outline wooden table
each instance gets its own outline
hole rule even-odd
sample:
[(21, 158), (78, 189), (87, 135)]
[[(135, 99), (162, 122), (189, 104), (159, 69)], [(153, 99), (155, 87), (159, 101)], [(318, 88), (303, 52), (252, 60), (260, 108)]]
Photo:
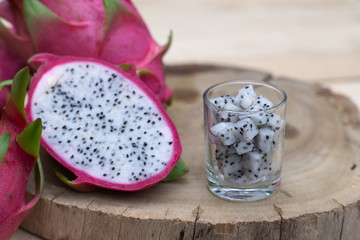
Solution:
[[(261, 0), (257, 1), (247, 0), (240, 1), (234, 0), (223, 1), (207, 0), (192, 1), (188, 0), (177, 1), (151, 0), (134, 0), (158, 43), (165, 43), (169, 29), (173, 30), (174, 36), (174, 42), (165, 58), (165, 63), (169, 65), (189, 63), (203, 64), (208, 63), (227, 66), (250, 67), (270, 72), (275, 75), (290, 76), (307, 82), (318, 83), (350, 98), (360, 108), (360, 2), (347, 0), (322, 0), (318, 1), (304, 0), (287, 1), (283, 0)], [(20, 229), (16, 233), (12, 239), (39, 239)]]

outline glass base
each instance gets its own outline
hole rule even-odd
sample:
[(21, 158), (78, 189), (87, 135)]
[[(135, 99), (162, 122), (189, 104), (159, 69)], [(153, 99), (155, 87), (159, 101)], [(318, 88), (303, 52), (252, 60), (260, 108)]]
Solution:
[(265, 199), (275, 194), (279, 188), (280, 184), (280, 177), (274, 181), (262, 187), (250, 188), (252, 187), (246, 188), (233, 188), (228, 186), (224, 186), (215, 181), (208, 177), (208, 187), (211, 192), (215, 195), (223, 199), (230, 200), (230, 201), (247, 202), (255, 201)]

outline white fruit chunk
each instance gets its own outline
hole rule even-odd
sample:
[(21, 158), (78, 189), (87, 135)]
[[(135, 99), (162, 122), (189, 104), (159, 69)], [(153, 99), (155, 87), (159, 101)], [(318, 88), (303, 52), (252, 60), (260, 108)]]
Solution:
[(213, 143), (221, 143), (224, 145), (230, 145), (236, 142), (236, 134), (234, 126), (234, 123), (228, 122), (222, 122), (217, 124), (210, 129), (210, 134), (212, 134), (211, 141), (213, 141)]
[(254, 122), (249, 118), (245, 118), (238, 121), (238, 122), (234, 124), (234, 127), (238, 134), (237, 133), (237, 138), (240, 140), (250, 141), (257, 135), (259, 131)]
[(272, 130), (268, 128), (261, 128), (259, 131), (259, 133), (256, 140), (259, 151), (263, 153), (268, 153), (272, 148), (274, 144), (274, 140), (275, 132)]
[(252, 105), (253, 105), (256, 99), (256, 93), (255, 93), (252, 85), (247, 85), (239, 90), (237, 95), (234, 100), (235, 100), (235, 104), (242, 107), (242, 108), (247, 109)]
[(241, 141), (239, 142), (234, 144), (234, 148), (235, 148), (238, 155), (240, 155), (251, 151), (255, 149), (256, 147), (254, 142), (250, 141)]

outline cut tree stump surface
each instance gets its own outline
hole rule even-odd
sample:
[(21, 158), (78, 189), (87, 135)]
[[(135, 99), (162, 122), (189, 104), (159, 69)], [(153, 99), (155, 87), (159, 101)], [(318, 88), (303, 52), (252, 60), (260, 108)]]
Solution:
[[(102, 190), (89, 193), (79, 193), (62, 184), (54, 175), (52, 169), (62, 168), (43, 151), (41, 155), (46, 173), (45, 189), (40, 200), (31, 214), (21, 225), (24, 229), (46, 239), (102, 239), (136, 240), (145, 239), (282, 239), (360, 239), (360, 147), (359, 114), (355, 106), (345, 97), (336, 95), (321, 87), (286, 78), (275, 79), (269, 74), (251, 70), (223, 67), (196, 65), (180, 65), (167, 68), (167, 81), (174, 94), (173, 105), (167, 109), (177, 128), (183, 145), (182, 157), (189, 166), (190, 172), (180, 179), (170, 182), (160, 183), (146, 190), (137, 192), (121, 192)], [(285, 150), (281, 188), (277, 194), (268, 199), (250, 203), (238, 203), (221, 199), (211, 194), (206, 185), (204, 149), (204, 134), (202, 96), (205, 89), (215, 83), (234, 79), (252, 79), (268, 81), (279, 85), (288, 93), (288, 100)], [(28, 196), (32, 195), (30, 185)]]

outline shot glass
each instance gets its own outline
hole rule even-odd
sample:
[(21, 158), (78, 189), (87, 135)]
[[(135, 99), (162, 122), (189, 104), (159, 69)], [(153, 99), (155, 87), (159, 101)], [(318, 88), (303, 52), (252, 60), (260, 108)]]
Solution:
[(280, 185), (284, 143), (286, 106), (287, 95), (280, 87), (266, 82), (247, 80), (235, 80), (217, 84), (210, 87), (203, 94), (204, 108), (205, 152), (207, 181), (209, 190), (218, 197), (234, 201), (254, 201), (267, 198), (276, 193)]

